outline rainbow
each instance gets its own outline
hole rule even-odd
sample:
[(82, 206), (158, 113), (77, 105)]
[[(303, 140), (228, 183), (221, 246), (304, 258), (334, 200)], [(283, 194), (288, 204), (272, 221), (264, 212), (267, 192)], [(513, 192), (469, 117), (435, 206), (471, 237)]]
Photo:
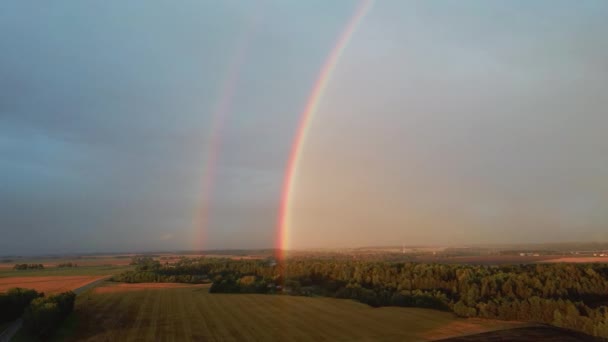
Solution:
[(260, 20), (260, 12), (252, 17), (250, 22), (243, 31), (236, 44), (234, 53), (228, 64), (227, 72), (219, 89), (219, 97), (212, 113), (212, 120), (209, 131), (209, 138), (207, 144), (203, 169), (203, 174), (201, 196), (201, 205), (197, 209), (196, 216), (194, 220), (194, 230), (197, 235), (195, 238), (196, 248), (202, 249), (210, 219), (210, 205), (218, 162), (221, 149), (222, 135), (227, 118), (232, 111), (233, 100), (236, 94), (241, 71), (245, 63), (255, 30)]
[(314, 85), (310, 93), (308, 100), (304, 109), (300, 116), (287, 164), (282, 189), (278, 221), (276, 244), (277, 256), (281, 261), (284, 257), (284, 251), (289, 247), (289, 238), (288, 234), (291, 220), (291, 214), (290, 210), (293, 200), (293, 196), (298, 167), (300, 162), (304, 144), (306, 140), (311, 122), (317, 110), (326, 88), (337, 65), (345, 49), (357, 28), (363, 19), (370, 10), (373, 4), (373, 0), (362, 0), (357, 7), (353, 15), (341, 33), (321, 69)]

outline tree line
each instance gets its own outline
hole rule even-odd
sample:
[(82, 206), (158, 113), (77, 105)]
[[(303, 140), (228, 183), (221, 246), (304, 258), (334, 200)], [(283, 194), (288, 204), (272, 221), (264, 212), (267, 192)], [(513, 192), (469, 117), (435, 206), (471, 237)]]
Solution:
[(178, 282), (199, 283), (213, 281), (210, 292), (249, 293), (279, 293), (297, 295), (316, 295), (354, 299), (373, 306), (407, 306), (432, 308), (452, 311), (461, 316), (537, 322), (580, 331), (591, 335), (608, 337), (608, 264), (539, 264), (496, 266), (432, 264), (365, 261), (295, 259), (277, 264), (262, 260), (196, 259), (183, 259), (172, 265), (161, 265), (158, 261), (144, 258), (137, 262), (136, 270), (116, 276), (114, 280), (129, 282)]
[(77, 263), (68, 262), (66, 263), (61, 263), (56, 266), (59, 268), (65, 268), (78, 267)]
[(18, 270), (38, 269), (44, 269), (44, 268), (43, 264), (27, 264), (23, 263), (25, 264), (15, 264), (13, 268), (13, 269)]

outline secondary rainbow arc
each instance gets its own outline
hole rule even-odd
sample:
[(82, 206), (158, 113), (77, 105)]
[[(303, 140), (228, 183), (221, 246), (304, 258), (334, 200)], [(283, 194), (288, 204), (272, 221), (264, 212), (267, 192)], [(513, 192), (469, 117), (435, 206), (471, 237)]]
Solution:
[(259, 24), (261, 12), (259, 11), (252, 16), (251, 20), (243, 31), (236, 44), (234, 53), (228, 64), (227, 72), (219, 88), (219, 96), (211, 115), (212, 119), (209, 130), (203, 170), (202, 184), (201, 189), (201, 203), (197, 210), (194, 222), (196, 235), (195, 239), (196, 248), (202, 249), (210, 221), (210, 211), (209, 209), (214, 189), (217, 167), (219, 162), (223, 135), (225, 123), (227, 119), (232, 111), (233, 103), (236, 95), (242, 69), (246, 62), (257, 26)]

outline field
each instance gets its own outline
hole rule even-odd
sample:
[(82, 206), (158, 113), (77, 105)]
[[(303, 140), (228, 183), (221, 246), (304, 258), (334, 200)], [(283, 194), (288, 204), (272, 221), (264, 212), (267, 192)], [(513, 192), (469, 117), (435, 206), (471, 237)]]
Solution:
[(75, 311), (58, 332), (57, 340), (106, 340), (170, 340), (181, 341), (194, 340), (217, 341), (382, 341), (396, 340), (422, 341), (507, 328), (523, 325), (519, 323), (497, 321), (460, 319), (447, 312), (415, 308), (375, 308), (353, 301), (328, 298), (246, 294), (208, 294), (208, 285), (113, 284), (108, 283), (78, 297)]
[(24, 270), (0, 269), (0, 293), (12, 288), (17, 287), (33, 289), (47, 293), (57, 293), (75, 289), (105, 277), (123, 272), (127, 270), (133, 269), (133, 266), (82, 266), (84, 267), (64, 268), (53, 267), (39, 270)]
[(498, 255), (476, 256), (440, 256), (426, 255), (412, 258), (412, 261), (424, 263), (461, 264), (476, 265), (499, 265), (522, 264), (549, 263), (608, 263), (608, 257), (593, 257), (589, 256), (575, 257), (566, 257), (559, 255), (522, 256), (516, 255)]
[(594, 257), (589, 256), (585, 257), (564, 257), (548, 260), (544, 260), (541, 262), (551, 262), (572, 263), (608, 263), (608, 257)]
[(0, 278), (0, 292), (4, 292), (11, 288), (19, 287), (23, 288), (34, 289), (39, 292), (43, 292), (46, 294), (59, 293), (76, 289), (103, 278), (103, 276), (51, 276), (49, 277), (40, 276), (36, 277), (20, 277)]
[(90, 257), (76, 256), (72, 257), (36, 258), (5, 258), (0, 261), (0, 269), (11, 269), (16, 264), (25, 263), (42, 264), (46, 267), (54, 267), (60, 264), (69, 262), (78, 264), (80, 266), (123, 266), (128, 265), (131, 261), (131, 257), (122, 255), (108, 255), (106, 256)]
[(600, 338), (594, 337), (580, 333), (558, 328), (545, 326), (537, 326), (533, 327), (525, 327), (503, 330), (489, 332), (458, 337), (446, 339), (443, 339), (439, 342), (491, 342), (508, 341), (527, 342), (548, 341), (571, 342), (601, 342), (606, 340)]
[(528, 264), (542, 262), (551, 262), (559, 257), (553, 256), (526, 256), (504, 255), (473, 256), (437, 256), (428, 255), (424, 256), (419, 256), (413, 259), (412, 261), (423, 263), (461, 264), (476, 265), (498, 265), (521, 264)]
[[(0, 272), (12, 269), (15, 264), (20, 264), (24, 263), (31, 264), (41, 264), (46, 268), (55, 268), (60, 264), (69, 262), (74, 263), (81, 267), (97, 267), (101, 266), (110, 267), (114, 267), (119, 266), (124, 267), (129, 265), (134, 257), (139, 256), (135, 254), (117, 254), (113, 255), (85, 256), (35, 257), (6, 257), (0, 258)], [(262, 259), (272, 255), (244, 254), (231, 254), (227, 253), (223, 254), (186, 254), (164, 253), (150, 254), (145, 255), (160, 261), (162, 264), (167, 263), (172, 264), (184, 257), (193, 258), (203, 257), (214, 258), (229, 258), (234, 260), (245, 259)]]
[(112, 275), (133, 269), (133, 266), (126, 266), (84, 266), (63, 268), (51, 267), (39, 270), (14, 270), (11, 268), (0, 269), (0, 278), (19, 277), (37, 277), (60, 276), (97, 276)]

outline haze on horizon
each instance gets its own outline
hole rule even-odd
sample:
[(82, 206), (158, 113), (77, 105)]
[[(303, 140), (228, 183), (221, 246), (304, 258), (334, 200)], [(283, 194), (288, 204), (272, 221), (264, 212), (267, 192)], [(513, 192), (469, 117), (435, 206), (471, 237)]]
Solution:
[[(357, 2), (293, 1), (189, 1), (176, 4), (157, 1), (107, 1), (91, 3), (67, 0), (39, 3), (11, 0), (0, 5), (0, 254), (189, 249), (257, 248), (274, 247), (279, 203), (285, 167), (299, 116), (328, 53), (356, 7)], [(338, 64), (310, 128), (296, 182), (290, 242), (294, 248), (465, 243), (510, 243), (608, 240), (608, 95), (608, 1), (444, 1), (377, 1), (357, 29)], [(212, 192), (207, 196), (202, 192), (214, 113), (237, 53), (242, 53), (219, 142)], [(207, 222), (203, 227), (196, 215), (206, 208)]]

